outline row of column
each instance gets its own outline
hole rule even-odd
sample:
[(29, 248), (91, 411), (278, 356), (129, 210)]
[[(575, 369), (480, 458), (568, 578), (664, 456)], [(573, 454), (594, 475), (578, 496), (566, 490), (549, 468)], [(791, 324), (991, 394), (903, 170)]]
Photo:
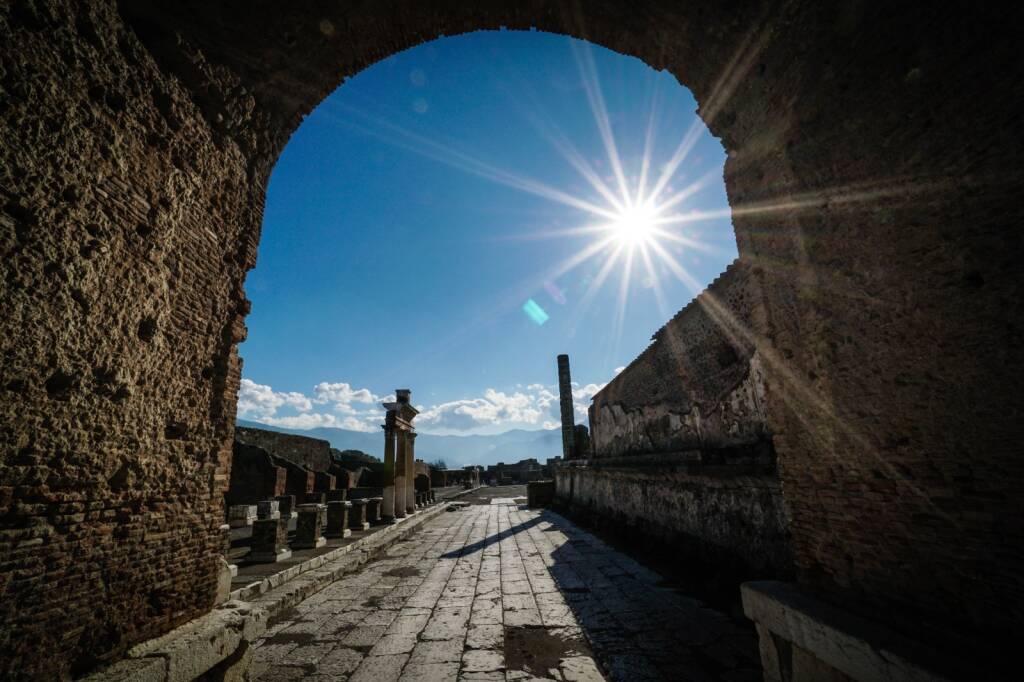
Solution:
[(414, 448), (416, 433), (400, 427), (389, 424), (382, 426), (385, 432), (383, 497), (381, 516), (385, 522), (392, 522), (415, 512), (417, 503), (414, 485), (415, 479)]

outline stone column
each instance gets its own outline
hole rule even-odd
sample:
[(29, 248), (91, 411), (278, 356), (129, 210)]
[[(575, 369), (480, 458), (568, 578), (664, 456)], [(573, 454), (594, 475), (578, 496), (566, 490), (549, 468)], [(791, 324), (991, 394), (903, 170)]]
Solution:
[(350, 536), (351, 532), (348, 527), (348, 521), (349, 511), (353, 503), (348, 501), (332, 501), (327, 503), (327, 522), (325, 535), (329, 538), (342, 538)]
[(397, 448), (395, 482), (395, 518), (404, 518), (407, 514), (407, 505), (406, 498), (407, 490), (406, 479), (408, 474), (407, 465), (407, 433), (403, 428), (396, 431)]
[(557, 355), (560, 403), (563, 454), (564, 460), (570, 460), (574, 458), (575, 448), (575, 426), (569, 358), (567, 354)]
[(410, 514), (415, 513), (417, 507), (414, 483), (415, 481), (415, 471), (414, 448), (416, 433), (411, 431), (405, 433), (407, 438), (406, 457), (406, 511)]
[(382, 503), (381, 507), (381, 519), (386, 523), (394, 523), (396, 507), (395, 502), (395, 479), (396, 473), (395, 428), (384, 424), (385, 438)]

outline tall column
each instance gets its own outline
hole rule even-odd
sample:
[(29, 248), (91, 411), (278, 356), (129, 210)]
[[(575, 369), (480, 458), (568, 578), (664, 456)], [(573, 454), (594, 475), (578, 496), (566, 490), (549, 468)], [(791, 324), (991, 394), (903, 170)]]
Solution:
[(414, 448), (416, 433), (409, 430), (406, 434), (407, 438), (406, 459), (406, 510), (409, 514), (414, 513), (416, 509), (415, 484), (415, 471)]
[(384, 425), (385, 440), (383, 480), (383, 498), (381, 512), (381, 518), (386, 523), (393, 523), (395, 519), (395, 490), (396, 468), (395, 435), (395, 429), (389, 425)]
[(406, 515), (406, 479), (408, 472), (406, 465), (407, 455), (407, 441), (406, 436), (407, 432), (403, 429), (396, 429), (397, 449), (394, 489), (395, 491), (394, 513), (396, 518), (404, 518)]
[(562, 354), (557, 356), (562, 434), (563, 456), (565, 460), (573, 459), (575, 450), (574, 411), (570, 370), (568, 355)]

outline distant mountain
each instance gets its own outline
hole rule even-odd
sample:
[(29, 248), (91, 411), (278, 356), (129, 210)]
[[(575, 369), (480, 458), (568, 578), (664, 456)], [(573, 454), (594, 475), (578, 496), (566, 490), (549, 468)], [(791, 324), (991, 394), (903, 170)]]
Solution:
[[(542, 463), (548, 458), (561, 455), (561, 437), (559, 429), (533, 431), (520, 429), (515, 429), (500, 434), (488, 435), (447, 436), (420, 433), (416, 439), (415, 454), (417, 459), (428, 461), (443, 459), (451, 469), (473, 464), (484, 466), (501, 462), (511, 463), (526, 458), (535, 458)], [(294, 430), (238, 419), (237, 425), (323, 439), (339, 450), (355, 449), (383, 459), (383, 432), (375, 433), (360, 432), (337, 428), (319, 427), (307, 430)]]

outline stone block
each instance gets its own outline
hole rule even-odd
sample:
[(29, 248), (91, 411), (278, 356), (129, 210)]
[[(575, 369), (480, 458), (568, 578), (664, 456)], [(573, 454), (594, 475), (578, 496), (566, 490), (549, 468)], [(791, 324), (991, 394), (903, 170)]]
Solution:
[(257, 503), (257, 518), (262, 519), (273, 519), (280, 518), (279, 501), (275, 499), (276, 500), (264, 500)]
[(349, 511), (349, 527), (353, 530), (366, 530), (370, 527), (366, 519), (367, 499), (360, 499), (351, 501), (352, 507)]
[(343, 488), (339, 489), (330, 490), (325, 492), (326, 500), (327, 502), (340, 501), (345, 501), (347, 498), (347, 490)]
[(254, 522), (251, 540), (251, 550), (247, 558), (250, 562), (259, 563), (273, 563), (285, 560), (291, 557), (291, 552), (287, 545), (287, 521), (279, 518), (269, 518), (267, 519), (258, 519)]
[(257, 505), (233, 505), (229, 507), (228, 520), (230, 527), (234, 528), (250, 526), (257, 516)]
[(827, 602), (792, 583), (762, 581), (741, 584), (741, 591), (744, 613), (755, 622), (759, 636), (761, 656), (766, 680), (785, 679), (800, 682), (846, 677), (856, 680), (905, 680), (911, 682), (940, 681), (950, 679), (935, 672), (932, 668), (950, 669), (950, 662), (941, 660), (930, 648), (891, 631), (882, 624), (869, 621)]
[(296, 506), (296, 499), (294, 495), (282, 495), (275, 498), (279, 503), (279, 508), (280, 516), (285, 519), (297, 517)]
[(183, 625), (167, 634), (129, 649), (128, 656), (132, 658), (159, 658), (166, 664), (166, 682), (183, 682), (193, 680), (231, 656), (244, 644), (254, 640), (266, 630), (267, 612), (246, 602), (230, 601), (206, 615)]
[(326, 539), (323, 535), (324, 518), (326, 514), (326, 505), (318, 504), (299, 504), (295, 538), (292, 547), (298, 549), (318, 548), (326, 544)]
[(330, 538), (343, 538), (351, 535), (351, 531), (349, 527), (349, 512), (354, 503), (347, 501), (332, 501), (327, 503), (327, 519), (325, 535)]
[(304, 504), (326, 504), (326, 493), (322, 491), (318, 491), (314, 492), (309, 492), (305, 494), (303, 500)]
[(367, 508), (366, 512), (367, 516), (367, 522), (373, 525), (381, 522), (381, 510), (383, 499), (383, 497), (373, 497), (367, 499)]

